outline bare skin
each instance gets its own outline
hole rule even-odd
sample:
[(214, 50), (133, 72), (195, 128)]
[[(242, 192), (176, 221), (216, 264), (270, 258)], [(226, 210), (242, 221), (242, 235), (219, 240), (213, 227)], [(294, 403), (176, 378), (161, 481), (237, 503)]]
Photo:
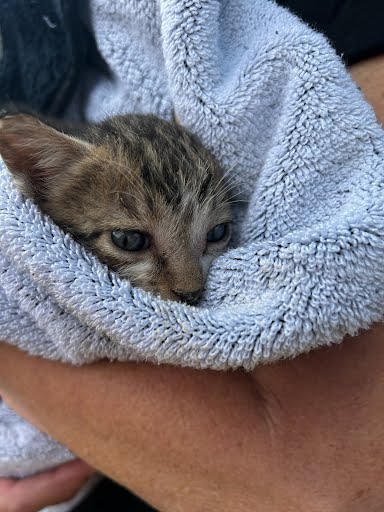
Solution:
[(349, 70), (354, 80), (361, 88), (367, 101), (371, 104), (375, 111), (378, 121), (382, 124), (384, 124), (384, 57), (381, 55), (360, 62), (353, 65)]
[[(0, 344), (0, 389), (5, 399), (14, 409), (61, 441), (87, 462), (136, 492), (161, 511), (172, 512), (207, 511), (304, 512), (382, 512), (384, 508), (383, 476), (384, 436), (384, 378), (382, 370), (384, 362), (384, 325), (379, 325), (342, 344), (274, 365), (262, 367), (249, 374), (240, 371), (223, 373), (129, 363), (101, 363), (79, 368), (31, 357), (6, 344)], [(20, 507), (13, 500), (15, 486), (0, 480), (0, 512), (35, 512), (41, 507), (69, 498), (62, 491), (53, 496), (47, 485), (49, 475), (42, 475), (43, 489), (31, 479), (19, 482), (18, 492), (25, 497)], [(375, 108), (378, 119), (383, 121), (384, 58), (368, 60), (350, 70)], [(84, 482), (84, 473), (66, 481)]]
[(41, 474), (36, 475), (24, 480), (20, 480), (9, 478), (0, 479), (0, 512), (27, 512), (39, 510), (48, 505), (52, 505), (61, 502), (69, 501), (83, 483), (85, 483), (94, 470), (81, 461), (77, 460), (66, 464)]
[(7, 345), (0, 345), (0, 387), (7, 402), (30, 420), (70, 447), (78, 456), (131, 489), (162, 511), (220, 511), (293, 512), (381, 512), (384, 508), (383, 477), (384, 437), (384, 407), (382, 399), (384, 391), (384, 326), (380, 325), (343, 344), (275, 365), (262, 367), (250, 374), (242, 372), (219, 373), (130, 363), (124, 364), (103, 363), (77, 368), (31, 357)]

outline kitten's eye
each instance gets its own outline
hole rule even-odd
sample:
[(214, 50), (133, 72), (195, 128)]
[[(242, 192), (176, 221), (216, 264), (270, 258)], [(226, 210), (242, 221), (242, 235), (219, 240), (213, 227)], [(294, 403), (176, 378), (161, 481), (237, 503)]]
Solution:
[(207, 233), (207, 242), (210, 243), (218, 242), (226, 238), (227, 235), (229, 230), (229, 224), (227, 223), (223, 223), (216, 226)]
[(121, 249), (127, 251), (139, 251), (148, 248), (149, 244), (148, 236), (140, 232), (132, 230), (125, 231), (121, 230), (115, 230), (111, 232), (111, 239), (114, 244)]

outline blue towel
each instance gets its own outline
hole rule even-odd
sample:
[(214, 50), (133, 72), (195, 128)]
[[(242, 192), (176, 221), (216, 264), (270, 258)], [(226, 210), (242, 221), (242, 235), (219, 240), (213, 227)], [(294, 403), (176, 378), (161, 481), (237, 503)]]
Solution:
[[(383, 318), (384, 297), (383, 133), (372, 112), (327, 41), (281, 7), (267, 0), (142, 0), (139, 9), (136, 0), (91, 0), (91, 21), (100, 52), (111, 70), (111, 78), (95, 76), (84, 109), (89, 120), (120, 112), (152, 112), (169, 119), (174, 109), (178, 118), (213, 151), (232, 179), (243, 202), (236, 203), (234, 246), (212, 264), (204, 300), (199, 308), (163, 301), (122, 281), (64, 233), (13, 188), (4, 167), (0, 175), (0, 324), (2, 339), (34, 354), (79, 365), (103, 358), (123, 360), (141, 360), (199, 368), (251, 370), (257, 365), (296, 355), (338, 341)], [(0, 472), (15, 473), (21, 470), (12, 447), (2, 445), (5, 436), (0, 433)], [(33, 455), (33, 444), (29, 440), (22, 448)], [(56, 458), (48, 456), (42, 466), (52, 465)], [(40, 438), (42, 448), (51, 446), (45, 438)]]

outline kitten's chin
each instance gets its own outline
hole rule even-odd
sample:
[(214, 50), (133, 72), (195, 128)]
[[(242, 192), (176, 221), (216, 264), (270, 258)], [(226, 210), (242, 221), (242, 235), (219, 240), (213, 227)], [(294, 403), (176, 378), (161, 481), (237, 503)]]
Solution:
[(128, 279), (135, 288), (138, 288), (153, 295), (154, 296), (163, 300), (169, 300), (181, 302), (181, 300), (171, 289), (164, 287), (155, 288), (148, 285), (142, 283), (138, 283), (126, 276), (125, 279)]
[(198, 304), (201, 298), (202, 290), (200, 290), (193, 292), (184, 292), (176, 293), (172, 290), (166, 290), (168, 291), (155, 292), (157, 296), (158, 296), (163, 300), (169, 300), (182, 303), (187, 304), (191, 306), (194, 306)]
[(141, 289), (163, 300), (168, 300), (182, 303), (190, 305), (197, 305), (201, 298), (203, 290), (203, 282), (199, 282), (200, 287), (193, 290), (187, 289), (173, 290), (170, 285), (166, 280), (158, 280), (155, 286), (145, 283), (139, 283), (131, 278), (130, 281), (133, 286)]
[(154, 289), (148, 286), (138, 285), (131, 283), (135, 286), (163, 300), (168, 300), (178, 302), (182, 302), (186, 303), (187, 301), (182, 299), (182, 298), (170, 289), (166, 288), (156, 289)]
[(146, 290), (150, 292), (153, 294), (163, 300), (169, 300), (178, 302), (182, 302), (181, 298), (175, 293), (171, 290), (148, 290), (150, 289)]

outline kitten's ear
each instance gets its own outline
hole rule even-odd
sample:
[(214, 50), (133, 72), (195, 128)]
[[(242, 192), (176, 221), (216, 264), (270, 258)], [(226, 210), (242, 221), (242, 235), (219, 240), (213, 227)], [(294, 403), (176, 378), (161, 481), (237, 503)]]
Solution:
[(66, 171), (74, 164), (84, 158), (90, 152), (90, 144), (60, 132), (32, 116), (24, 114), (15, 114), (0, 118), (0, 153), (8, 168), (13, 175), (18, 186), (25, 195), (37, 199), (42, 199), (48, 195), (51, 187), (55, 185), (55, 178)]

